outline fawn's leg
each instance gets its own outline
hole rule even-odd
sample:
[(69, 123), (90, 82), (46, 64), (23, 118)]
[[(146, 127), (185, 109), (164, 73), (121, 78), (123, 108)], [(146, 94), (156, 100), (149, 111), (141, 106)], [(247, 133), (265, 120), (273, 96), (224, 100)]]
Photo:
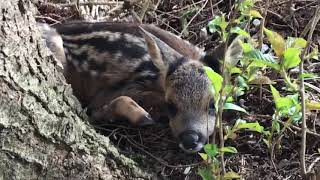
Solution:
[(132, 125), (141, 126), (150, 124), (154, 124), (154, 122), (148, 112), (147, 112), (133, 100), (130, 97), (126, 96), (120, 96), (111, 101), (109, 105), (104, 105), (100, 110), (93, 112), (92, 113), (91, 118), (96, 122), (101, 122), (106, 118), (110, 119), (110, 121), (113, 121), (117, 119), (124, 118), (128, 120)]

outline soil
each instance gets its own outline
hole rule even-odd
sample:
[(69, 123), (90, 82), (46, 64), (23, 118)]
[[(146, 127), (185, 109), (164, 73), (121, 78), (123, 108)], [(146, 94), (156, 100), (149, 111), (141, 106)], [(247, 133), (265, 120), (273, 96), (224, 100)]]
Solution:
[[(219, 40), (216, 34), (202, 35), (204, 30), (212, 17), (225, 13), (227, 17), (231, 16), (235, 8), (232, 0), (201, 0), (163, 0), (158, 3), (153, 1), (136, 1), (124, 3), (124, 9), (119, 7), (115, 4), (100, 5), (97, 11), (102, 20), (120, 21), (133, 21), (130, 17), (132, 9), (139, 15), (143, 14), (143, 6), (149, 2), (149, 7), (143, 17), (143, 22), (155, 24), (166, 30), (178, 35), (201, 47), (209, 49), (218, 45)], [(198, 154), (185, 154), (178, 146), (170, 131), (167, 123), (140, 128), (136, 128), (123, 124), (107, 124), (102, 127), (97, 127), (98, 131), (110, 138), (122, 153), (132, 157), (157, 173), (163, 179), (202, 179), (197, 173), (198, 168), (205, 165)], [(301, 139), (300, 134), (300, 123), (299, 121), (285, 131), (274, 148), (273, 157), (264, 142), (261, 134), (248, 131), (240, 131), (235, 139), (226, 141), (225, 145), (236, 147), (239, 152), (234, 155), (226, 155), (225, 159), (227, 171), (233, 171), (241, 175), (241, 179), (301, 179), (299, 155)], [(266, 1), (256, 3), (255, 9), (263, 13), (267, 8), (266, 27), (278, 32), (285, 37), (291, 36), (296, 37), (300, 35), (314, 15), (318, 0), (293, 1), (293, 6), (290, 5), (290, 0), (271, 0), (268, 8)], [(238, 118), (244, 119), (250, 122), (258, 122), (266, 128), (270, 129), (272, 116), (275, 108), (271, 93), (268, 85), (251, 86), (244, 96), (239, 97), (238, 101), (250, 114), (235, 113), (224, 117), (224, 125), (233, 125)], [(309, 130), (317, 135), (307, 134), (307, 142), (306, 161), (307, 167), (313, 164), (313, 171), (320, 177), (320, 135), (320, 111), (307, 112), (307, 123)], [(84, 16), (78, 8), (68, 6), (62, 7), (61, 4), (69, 4), (64, 1), (59, 2), (54, 4), (40, 3), (38, 21), (46, 22), (51, 24), (80, 19)], [(319, 75), (320, 69), (319, 61), (312, 60), (305, 63), (305, 71)], [(278, 84), (274, 85), (279, 89), (285, 85), (280, 76), (269, 70), (265, 74)], [(320, 92), (313, 88), (307, 88), (306, 93), (311, 100), (320, 101)], [(319, 23), (313, 35), (312, 41), (314, 45), (320, 45), (320, 25)], [(316, 87), (320, 87), (320, 79), (311, 79), (306, 81)], [(250, 31), (251, 35), (258, 34), (257, 28), (251, 26)], [(282, 119), (283, 123), (288, 119)], [(184, 28), (187, 30), (181, 33)], [(279, 137), (275, 136), (274, 141)]]

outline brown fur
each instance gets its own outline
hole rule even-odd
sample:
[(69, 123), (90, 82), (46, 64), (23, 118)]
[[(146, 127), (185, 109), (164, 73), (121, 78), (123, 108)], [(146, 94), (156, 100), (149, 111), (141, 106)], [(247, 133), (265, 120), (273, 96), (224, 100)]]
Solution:
[[(149, 112), (154, 119), (164, 113), (169, 102), (177, 109), (177, 114), (170, 118), (170, 126), (174, 135), (180, 140), (182, 134), (191, 131), (198, 134), (199, 143), (193, 150), (182, 147), (188, 151), (198, 151), (212, 133), (214, 129), (214, 114), (208, 114), (208, 104), (212, 99), (209, 89), (211, 82), (204, 73), (202, 60), (211, 58), (204, 58), (205, 54), (198, 48), (170, 33), (151, 25), (147, 25), (124, 23), (82, 23), (60, 25), (56, 27), (63, 40), (66, 60), (64, 73), (68, 82), (72, 85), (75, 94), (84, 106), (88, 107), (93, 120), (115, 119), (119, 117), (125, 117), (133, 124), (145, 124), (145, 121), (152, 121), (149, 117)], [(193, 136), (187, 135), (192, 141), (196, 141)]]

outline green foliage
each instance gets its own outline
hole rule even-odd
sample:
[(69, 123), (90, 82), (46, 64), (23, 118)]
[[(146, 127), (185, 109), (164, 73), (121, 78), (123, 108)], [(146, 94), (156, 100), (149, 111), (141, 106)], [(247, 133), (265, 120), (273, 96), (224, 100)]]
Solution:
[(272, 48), (275, 52), (277, 56), (277, 57), (281, 57), (283, 54), (285, 50), (285, 41), (281, 35), (277, 33), (272, 31), (265, 28), (264, 27), (264, 31), (267, 36), (268, 39), (272, 46)]
[(277, 70), (279, 69), (279, 65), (273, 57), (269, 54), (264, 54), (259, 50), (255, 49), (245, 53), (244, 54), (244, 58), (245, 62), (247, 60), (252, 61), (252, 66), (257, 67), (261, 67), (268, 66)]
[(225, 103), (224, 106), (224, 110), (234, 110), (246, 113), (248, 112), (243, 108), (235, 104), (231, 103)]
[[(218, 148), (216, 144), (205, 144), (204, 149), (205, 153), (198, 153), (203, 160), (209, 162), (210, 162), (207, 167), (201, 168), (198, 169), (198, 173), (202, 178), (204, 180), (211, 180), (220, 179), (220, 173), (221, 171), (219, 163), (217, 156), (222, 153), (231, 153), (233, 154), (238, 153), (237, 149), (234, 147), (228, 147)], [(237, 178), (241, 177), (236, 173), (234, 172), (229, 172), (227, 173), (226, 173), (223, 179)]]
[(226, 173), (223, 178), (224, 179), (226, 180), (231, 179), (240, 179), (241, 177), (241, 176), (234, 172), (230, 171), (231, 172), (226, 172)]
[(238, 3), (239, 9), (239, 10), (241, 13), (245, 13), (246, 12), (252, 8), (253, 8), (255, 1), (256, 0), (238, 0), (237, 5)]
[(234, 147), (222, 147), (224, 148), (220, 148), (220, 152), (229, 153), (234, 153), (234, 154), (238, 153), (237, 149)]
[(225, 42), (228, 34), (226, 33), (226, 29), (228, 25), (228, 21), (227, 23), (225, 19), (225, 14), (222, 14), (222, 16), (217, 16), (212, 20), (210, 21), (208, 25), (209, 29), (209, 30), (211, 33), (218, 32), (221, 37)]
[[(227, 131), (223, 138), (226, 140), (230, 139), (235, 140), (239, 131), (251, 131), (255, 132), (263, 137), (263, 141), (270, 150), (276, 143), (280, 143), (279, 139), (275, 142), (274, 137), (281, 138), (283, 134), (290, 124), (299, 122), (302, 116), (301, 111), (301, 102), (298, 90), (299, 81), (292, 78), (289, 72), (292, 68), (297, 68), (301, 61), (301, 54), (307, 45), (307, 41), (303, 38), (285, 37), (278, 33), (264, 27), (262, 29), (271, 48), (266, 50), (258, 48), (258, 40), (249, 34), (250, 23), (253, 18), (263, 18), (259, 12), (254, 9), (255, 0), (237, 0), (235, 6), (239, 16), (226, 20), (225, 14), (216, 17), (208, 23), (209, 31), (218, 33), (223, 43), (230, 44), (225, 50), (224, 69), (222, 76), (218, 74), (208, 67), (205, 67), (205, 71), (212, 83), (211, 91), (215, 99), (215, 105), (217, 110), (222, 107), (218, 107), (219, 101), (222, 102), (223, 110), (234, 110), (249, 114), (245, 109), (239, 106), (235, 102), (239, 96), (245, 95), (249, 89), (256, 88), (251, 84), (265, 85), (269, 85), (273, 99), (275, 103), (275, 110), (272, 116), (271, 127), (264, 127), (257, 122), (248, 122), (239, 118), (234, 125), (223, 127)], [(203, 179), (221, 179), (221, 173), (220, 164), (217, 157), (224, 153), (238, 153), (235, 147), (226, 147), (220, 148), (213, 144), (208, 144), (204, 147), (205, 153), (199, 153), (202, 159), (207, 162), (206, 167), (200, 168), (198, 172)], [(279, 91), (272, 85), (277, 83), (267, 76), (268, 71), (277, 72), (285, 82), (285, 86)], [(319, 54), (317, 46), (313, 46), (311, 53), (305, 55), (304, 59), (314, 59), (318, 60)], [(306, 101), (307, 110), (320, 110), (320, 102), (312, 102)], [(222, 179), (236, 179), (241, 177), (233, 172), (227, 172)], [(302, 78), (314, 78), (318, 75), (307, 73), (303, 73)], [(230, 43), (229, 40), (231, 34), (235, 34), (238, 36)], [(283, 125), (279, 123), (281, 120)]]
[(216, 144), (206, 144), (204, 147), (204, 152), (205, 150), (206, 154), (212, 158), (214, 158), (218, 153), (218, 148)]
[(258, 122), (250, 123), (246, 122), (245, 120), (239, 119), (238, 119), (235, 124), (232, 128), (228, 127), (227, 128), (227, 133), (224, 138), (226, 140), (230, 138), (233, 139), (235, 139), (237, 135), (236, 136), (236, 132), (240, 131), (241, 130), (245, 129), (256, 132), (264, 134), (269, 134), (269, 132), (264, 130), (264, 127), (259, 124)]
[(231, 28), (230, 32), (233, 33), (240, 35), (246, 38), (250, 38), (250, 34), (244, 30), (237, 26), (238, 27)]
[(320, 102), (307, 102), (306, 105), (306, 109), (311, 110), (320, 110)]
[(284, 97), (281, 97), (279, 92), (271, 85), (270, 84), (272, 94), (275, 101), (276, 109), (275, 115), (276, 114), (278, 114), (280, 118), (281, 117), (287, 117), (292, 118), (294, 122), (296, 122), (300, 120), (302, 115), (301, 114), (301, 106), (299, 101), (299, 97), (298, 93), (296, 93), (292, 95), (288, 95)]
[(284, 59), (283, 68), (287, 70), (291, 68), (295, 67), (299, 65), (301, 61), (300, 57), (300, 53), (301, 51), (297, 48), (289, 48), (285, 50), (284, 55)]
[[(206, 74), (210, 80), (212, 84), (211, 91), (212, 94), (216, 102), (219, 100), (219, 93), (221, 89), (223, 80), (223, 77), (219, 74), (215, 72), (210, 67), (204, 66), (204, 69)], [(217, 106), (216, 109), (218, 108)]]
[(202, 178), (204, 180), (215, 180), (215, 179), (210, 168), (208, 167), (204, 168), (200, 168), (198, 169), (198, 173)]

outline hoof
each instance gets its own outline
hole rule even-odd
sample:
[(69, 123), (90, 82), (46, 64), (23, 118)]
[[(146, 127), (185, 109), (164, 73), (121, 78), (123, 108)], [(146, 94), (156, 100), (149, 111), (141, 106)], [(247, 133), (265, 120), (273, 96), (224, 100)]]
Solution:
[(152, 125), (156, 123), (155, 122), (149, 114), (146, 115), (140, 118), (137, 125), (140, 126)]

